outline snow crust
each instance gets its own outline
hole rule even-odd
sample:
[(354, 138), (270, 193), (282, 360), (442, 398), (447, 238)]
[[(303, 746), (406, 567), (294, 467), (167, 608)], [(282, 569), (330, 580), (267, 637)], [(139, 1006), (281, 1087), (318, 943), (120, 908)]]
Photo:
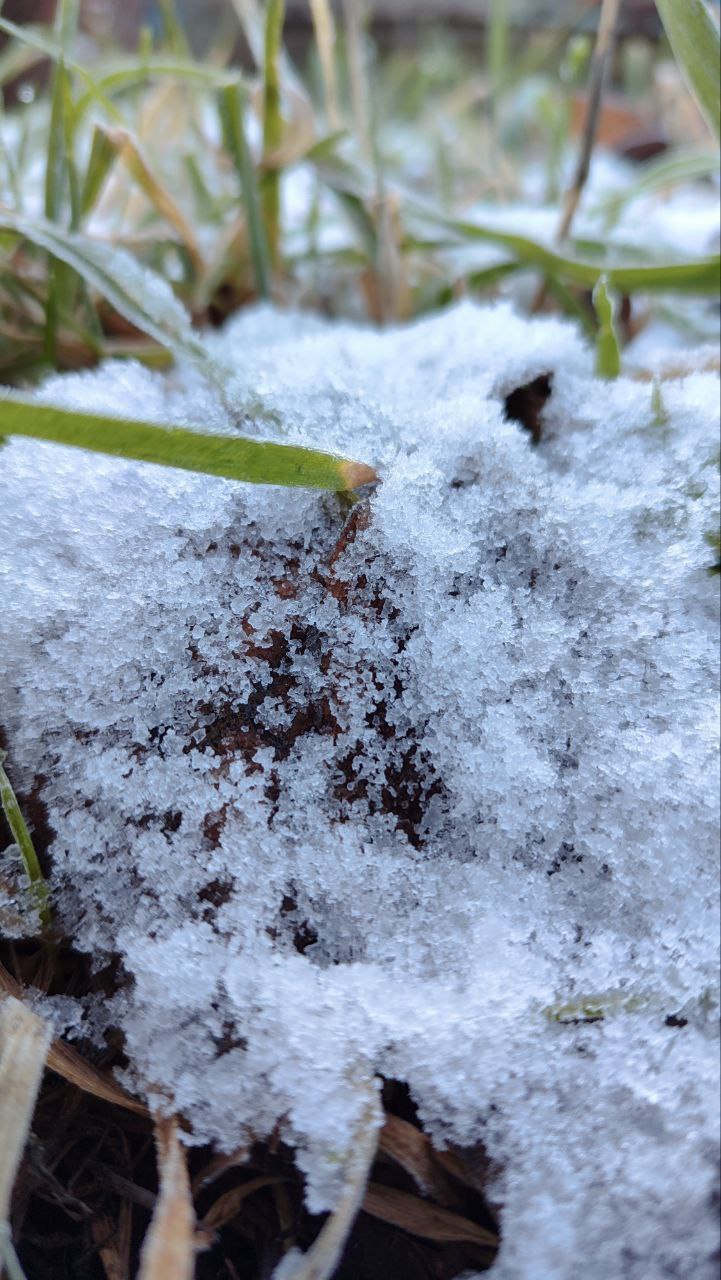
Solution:
[[(128, 982), (114, 999), (67, 1015), (73, 1033), (100, 1040), (108, 1026), (123, 1028), (134, 1088), (189, 1117), (195, 1139), (231, 1147), (283, 1120), (306, 1175), (311, 1210), (332, 1206), (343, 1161), (373, 1073), (405, 1080), (435, 1141), (483, 1142), (495, 1168), (503, 1241), (493, 1274), (503, 1280), (627, 1278), (715, 1275), (718, 1108), (717, 652), (718, 581), (707, 574), (718, 500), (718, 378), (702, 371), (662, 387), (663, 413), (643, 380), (596, 381), (592, 356), (567, 324), (464, 303), (444, 315), (384, 333), (261, 308), (245, 313), (209, 345), (235, 371), (223, 397), (188, 366), (164, 376), (125, 362), (47, 381), (38, 396), (50, 403), (235, 431), (251, 398), (280, 414), (289, 437), (377, 464), (384, 483), (349, 513), (335, 496), (244, 486), (13, 440), (1, 451), (0, 525), (3, 566), (3, 721), (16, 779), (40, 786), (55, 836), (51, 849), (56, 915), (98, 963), (119, 954)], [(503, 410), (508, 393), (542, 375), (553, 376), (540, 448)], [(583, 1022), (587, 1005), (603, 1011), (603, 1021)]]

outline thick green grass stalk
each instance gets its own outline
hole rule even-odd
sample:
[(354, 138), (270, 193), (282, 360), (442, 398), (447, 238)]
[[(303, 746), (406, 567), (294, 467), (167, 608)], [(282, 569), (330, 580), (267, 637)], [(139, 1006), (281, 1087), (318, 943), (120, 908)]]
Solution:
[(294, 487), (308, 487), (344, 492), (378, 480), (376, 472), (367, 465), (324, 452), (297, 446), (171, 427), (104, 415), (70, 411), (39, 404), (6, 393), (0, 396), (0, 436), (16, 435), (87, 450), (123, 459), (142, 461), (239, 481)]
[(260, 187), (262, 210), (272, 270), (277, 272), (280, 255), (280, 171), (277, 165), (277, 155), (283, 142), (283, 123), (281, 109), (280, 57), (282, 45), (282, 34), (285, 15), (285, 0), (267, 0), (266, 12), (263, 75), (263, 156), (264, 170)]
[(33, 900), (38, 911), (41, 923), (45, 928), (51, 920), (47, 887), (28, 828), (21, 811), (13, 788), (3, 766), (7, 754), (0, 750), (0, 802), (14, 840), (19, 850), (25, 871), (30, 883)]
[(233, 160), (239, 180), (244, 204), (250, 250), (257, 291), (260, 297), (267, 298), (270, 292), (269, 250), (265, 227), (261, 215), (255, 172), (245, 131), (244, 112), (244, 103), (240, 84), (236, 82), (221, 88), (218, 98), (220, 116), (225, 146)]

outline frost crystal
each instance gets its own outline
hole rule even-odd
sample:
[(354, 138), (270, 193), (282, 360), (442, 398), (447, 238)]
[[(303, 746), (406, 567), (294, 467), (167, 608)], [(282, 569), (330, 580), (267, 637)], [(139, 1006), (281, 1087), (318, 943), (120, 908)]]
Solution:
[[(289, 438), (361, 458), (380, 468), (385, 483), (348, 513), (335, 496), (248, 487), (14, 440), (3, 449), (0, 494), (3, 557), (10, 569), (3, 604), (4, 726), (19, 784), (40, 785), (55, 837), (51, 850), (57, 916), (98, 963), (117, 953), (129, 979), (109, 1006), (84, 1011), (96, 1037), (112, 1023), (124, 1031), (134, 1087), (185, 1112), (196, 1140), (232, 1146), (285, 1118), (316, 1211), (333, 1204), (339, 1168), (373, 1072), (405, 1080), (435, 1141), (483, 1142), (499, 1172), (503, 1244), (493, 1275), (534, 1280), (610, 1277), (712, 1276), (716, 1233), (713, 1204), (718, 1102), (716, 1006), (717, 586), (706, 570), (717, 501), (718, 379), (703, 371), (663, 385), (663, 421), (644, 380), (595, 381), (591, 357), (569, 327), (550, 319), (522, 321), (508, 307), (463, 307), (385, 334), (262, 309), (246, 313), (211, 342), (214, 356), (236, 371), (222, 398), (189, 366), (165, 377), (126, 363), (48, 381), (39, 394), (47, 402), (237, 431), (232, 406), (260, 401), (283, 419)], [(543, 430), (540, 448), (505, 409)]]

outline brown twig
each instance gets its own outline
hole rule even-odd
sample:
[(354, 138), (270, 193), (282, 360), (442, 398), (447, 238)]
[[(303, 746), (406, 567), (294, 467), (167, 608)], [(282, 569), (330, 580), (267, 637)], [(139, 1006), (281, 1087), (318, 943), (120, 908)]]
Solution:
[(562, 243), (568, 236), (589, 173), (591, 158), (598, 130), (601, 108), (613, 44), (613, 37), (622, 0), (602, 0), (598, 27), (590, 72), (588, 103), (576, 170), (573, 181), (564, 198), (564, 206), (557, 236), (558, 242)]

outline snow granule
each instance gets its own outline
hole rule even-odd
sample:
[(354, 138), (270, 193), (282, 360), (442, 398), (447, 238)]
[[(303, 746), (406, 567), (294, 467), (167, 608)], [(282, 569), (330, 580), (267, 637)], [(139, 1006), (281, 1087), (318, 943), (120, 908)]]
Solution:
[[(97, 1038), (119, 1026), (131, 1065), (126, 1081), (150, 1099), (186, 1114), (195, 1140), (232, 1147), (283, 1120), (306, 1176), (311, 1211), (333, 1205), (343, 1159), (374, 1073), (406, 1081), (435, 1142), (483, 1143), (492, 1161), (504, 1243), (492, 1273), (503, 1280), (597, 1279), (714, 1276), (718, 1096), (717, 989), (717, 581), (707, 573), (718, 498), (718, 379), (702, 372), (663, 386), (663, 415), (643, 380), (596, 381), (592, 356), (567, 324), (469, 305), (384, 334), (261, 308), (246, 312), (208, 345), (233, 372), (222, 397), (190, 367), (163, 375), (126, 363), (48, 381), (38, 394), (46, 402), (234, 432), (253, 400), (281, 417), (289, 438), (376, 464), (384, 484), (349, 511), (335, 495), (255, 488), (13, 439), (1, 452), (0, 521), (6, 577), (2, 621), (3, 723), (15, 780), (40, 790), (49, 815), (56, 918), (98, 965), (117, 955), (127, 979), (113, 1000), (63, 1015), (72, 1032)], [(541, 447), (503, 409), (511, 391), (549, 374)], [(584, 1022), (589, 1004), (603, 1011), (603, 1021)]]

